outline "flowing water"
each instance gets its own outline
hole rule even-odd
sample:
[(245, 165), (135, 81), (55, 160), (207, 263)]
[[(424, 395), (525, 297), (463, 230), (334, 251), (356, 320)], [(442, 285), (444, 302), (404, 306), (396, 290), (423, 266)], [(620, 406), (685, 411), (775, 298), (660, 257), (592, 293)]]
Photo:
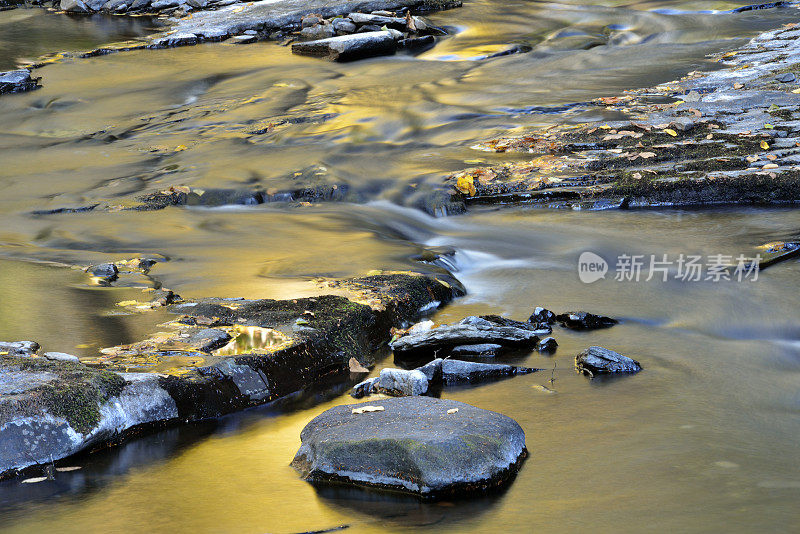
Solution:
[[(548, 370), (478, 387), (445, 390), (443, 396), (507, 414), (523, 426), (531, 455), (508, 490), (481, 499), (430, 504), (367, 492), (312, 488), (289, 467), (305, 423), (326, 408), (349, 401), (348, 384), (321, 385), (278, 404), (187, 427), (170, 429), (73, 460), (84, 468), (41, 484), (0, 483), (0, 530), (10, 532), (300, 532), (349, 525), (347, 532), (409, 532), (562, 531), (797, 532), (800, 489), (800, 322), (795, 297), (800, 264), (782, 263), (745, 282), (614, 281), (614, 260), (621, 255), (754, 255), (765, 242), (800, 238), (800, 212), (785, 209), (669, 210), (589, 212), (515, 208), (475, 210), (466, 215), (434, 218), (416, 209), (422, 187), (479, 158), (491, 163), (507, 157), (470, 150), (475, 143), (507, 132), (559, 123), (611, 119), (572, 104), (670, 80), (692, 71), (716, 68), (705, 54), (733, 49), (757, 33), (800, 18), (795, 9), (713, 14), (748, 2), (506, 2), (479, 0), (429, 18), (457, 32), (420, 57), (398, 56), (342, 65), (294, 56), (274, 42), (235, 47), (224, 43), (60, 61), (40, 69), (44, 87), (36, 92), (0, 97), (0, 339), (36, 339), (47, 349), (91, 355), (97, 348), (140, 339), (165, 318), (158, 314), (120, 315), (113, 303), (135, 296), (136, 288), (90, 288), (81, 272), (64, 267), (143, 255), (167, 257), (152, 274), (185, 297), (230, 296), (282, 298), (317, 293), (315, 278), (356, 276), (374, 269), (425, 269), (412, 259), (423, 247), (453, 247), (452, 268), (470, 293), (433, 316), (444, 323), (471, 314), (498, 313), (524, 320), (538, 304), (557, 310), (584, 309), (622, 319), (620, 326), (588, 334), (555, 331), (560, 346), (554, 356), (532, 354), (513, 361)], [(277, 189), (322, 182), (344, 184), (353, 202), (299, 206), (279, 205), (33, 215), (32, 211), (106, 203), (124, 205), (140, 194), (173, 185)], [(103, 18), (69, 19), (34, 9), (0, 12), (0, 60), (5, 67), (47, 51), (82, 49), (148, 32), (152, 23)], [(575, 353), (596, 343), (639, 359), (646, 370), (633, 377), (593, 382), (571, 370)], [(587, 285), (578, 280), (577, 256), (589, 249), (612, 262), (606, 279)], [(487, 61), (479, 59), (514, 43), (530, 44), (533, 52)], [(375, 369), (394, 364), (388, 355)]]

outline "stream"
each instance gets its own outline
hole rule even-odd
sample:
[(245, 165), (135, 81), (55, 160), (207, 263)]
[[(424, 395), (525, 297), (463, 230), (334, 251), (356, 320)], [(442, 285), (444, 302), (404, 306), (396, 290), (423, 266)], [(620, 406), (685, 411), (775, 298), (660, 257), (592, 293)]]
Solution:
[[(399, 55), (339, 65), (296, 55), (274, 42), (242, 46), (217, 43), (165, 50), (143, 50), (55, 62), (38, 70), (44, 87), (0, 100), (0, 340), (34, 339), (47, 349), (91, 357), (102, 347), (138, 341), (167, 319), (165, 312), (125, 315), (114, 304), (140, 295), (137, 287), (88, 287), (84, 273), (66, 266), (145, 256), (166, 258), (150, 274), (185, 297), (287, 298), (319, 294), (318, 279), (357, 276), (372, 270), (436, 270), (413, 259), (425, 248), (454, 248), (448, 265), (469, 293), (432, 316), (438, 324), (477, 314), (499, 314), (524, 321), (538, 305), (557, 311), (584, 310), (620, 319), (618, 327), (586, 333), (556, 330), (559, 348), (551, 357), (535, 353), (508, 361), (545, 370), (486, 385), (445, 390), (442, 396), (506, 414), (525, 429), (530, 456), (507, 490), (477, 499), (433, 503), (342, 488), (313, 488), (290, 467), (304, 424), (327, 408), (352, 401), (348, 383), (321, 384), (285, 400), (213, 421), (160, 431), (72, 460), (83, 468), (42, 484), (0, 481), (0, 532), (169, 532), (294, 533), (348, 526), (343, 532), (716, 532), (796, 532), (800, 525), (800, 314), (795, 300), (800, 262), (783, 262), (746, 281), (615, 280), (615, 263), (621, 255), (755, 256), (765, 242), (800, 239), (800, 211), (782, 208), (658, 209), (623, 211), (552, 210), (522, 206), (476, 208), (463, 215), (434, 217), (421, 211), (415, 191), (477, 161), (494, 163), (526, 157), (476, 151), (470, 147), (493, 137), (555, 124), (615, 120), (576, 103), (673, 80), (691, 71), (717, 68), (705, 55), (734, 49), (759, 33), (799, 19), (796, 8), (721, 13), (753, 2), (647, 1), (560, 2), (468, 0), (463, 7), (427, 17), (454, 33), (420, 56)], [(156, 22), (145, 18), (71, 17), (25, 8), (0, 12), (0, 68), (50, 52), (85, 49), (154, 32)], [(311, 183), (345, 184), (349, 202), (170, 208), (149, 212), (117, 210), (37, 215), (31, 212), (104, 203), (123, 206), (139, 195), (172, 186), (280, 190)], [(574, 372), (574, 356), (589, 345), (602, 345), (641, 361), (644, 372), (611, 380), (590, 380)], [(610, 264), (606, 278), (587, 285), (578, 278), (578, 258), (585, 250), (598, 254)], [(531, 45), (531, 53), (483, 60), (513, 44)], [(394, 362), (384, 353), (371, 377)]]

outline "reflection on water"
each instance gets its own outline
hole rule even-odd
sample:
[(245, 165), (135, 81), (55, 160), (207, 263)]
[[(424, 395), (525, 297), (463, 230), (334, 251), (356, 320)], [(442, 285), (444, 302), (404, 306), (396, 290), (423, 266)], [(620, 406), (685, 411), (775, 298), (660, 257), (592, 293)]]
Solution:
[[(239, 47), (220, 43), (170, 50), (133, 52), (53, 64), (42, 69), (43, 89), (0, 99), (0, 257), (0, 339), (37, 339), (47, 349), (97, 356), (98, 348), (142, 340), (168, 319), (162, 311), (110, 316), (118, 301), (143, 299), (139, 289), (95, 287), (78, 271), (12, 260), (19, 259), (85, 264), (161, 254), (151, 275), (185, 297), (289, 298), (319, 294), (316, 277), (347, 277), (378, 269), (437, 269), (414, 261), (425, 248), (455, 249), (447, 260), (470, 294), (433, 316), (443, 323), (472, 314), (497, 313), (524, 320), (538, 304), (560, 311), (583, 309), (623, 319), (616, 327), (594, 333), (555, 332), (560, 346), (554, 355), (516, 354), (515, 363), (554, 370), (476, 387), (447, 389), (444, 396), (508, 414), (522, 424), (532, 455), (506, 492), (475, 500), (430, 504), (339, 488), (313, 489), (289, 467), (303, 426), (325, 408), (351, 401), (346, 390), (362, 376), (221, 420), (150, 434), (115, 449), (71, 459), (84, 468), (29, 487), (12, 480), (0, 484), (0, 530), (11, 532), (296, 532), (350, 525), (348, 532), (625, 531), (789, 531), (797, 524), (800, 340), (795, 290), (799, 267), (795, 260), (776, 265), (751, 284), (579, 282), (576, 258), (587, 249), (609, 259), (624, 254), (753, 254), (765, 243), (799, 237), (800, 215), (792, 210), (655, 211), (618, 213), (557, 212), (534, 209), (478, 210), (464, 216), (434, 219), (413, 208), (426, 195), (424, 186), (478, 158), (491, 163), (510, 156), (477, 153), (468, 147), (502, 132), (563, 122), (605, 119), (578, 102), (672, 79), (691, 70), (715, 68), (703, 56), (736, 46), (746, 37), (796, 18), (794, 8), (733, 15), (694, 12), (728, 9), (747, 2), (639, 1), (503, 2), (480, 0), (431, 18), (460, 30), (420, 57), (397, 56), (341, 65), (295, 56), (272, 42)], [(115, 210), (56, 215), (31, 215), (34, 210), (91, 205), (127, 206), (138, 194), (179, 185), (277, 190), (332, 183), (346, 185), (351, 204), (166, 209), (149, 213)], [(607, 346), (642, 361), (644, 372), (621, 380), (591, 381), (573, 372), (574, 355), (591, 343)], [(274, 347), (283, 341), (276, 332), (244, 329), (224, 352)], [(50, 14), (12, 19), (28, 11), (0, 12), (0, 25), (35, 28)], [(483, 62), (473, 59), (514, 43), (533, 47), (530, 53)], [(81, 18), (82, 40), (105, 39), (86, 35), (101, 25)], [(29, 41), (23, 52), (0, 52), (2, 58), (40, 53)], [(85, 47), (68, 41), (72, 27), (65, 22), (63, 48)], [(372, 373), (395, 363), (385, 357)]]
[(281, 332), (268, 328), (264, 328), (252, 326), (235, 325), (230, 333), (233, 338), (228, 344), (213, 352), (214, 354), (220, 356), (245, 353), (257, 350), (262, 350), (273, 351), (278, 349), (289, 342), (291, 339)]

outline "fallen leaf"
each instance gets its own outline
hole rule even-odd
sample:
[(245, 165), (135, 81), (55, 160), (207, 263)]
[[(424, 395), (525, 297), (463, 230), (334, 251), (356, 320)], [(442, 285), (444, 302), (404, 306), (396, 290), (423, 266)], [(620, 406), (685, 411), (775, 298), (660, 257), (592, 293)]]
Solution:
[(456, 189), (461, 192), (470, 196), (474, 196), (476, 194), (476, 190), (473, 177), (468, 175), (463, 175), (458, 177), (456, 185)]
[(638, 154), (638, 156), (644, 159), (648, 159), (656, 156), (656, 153), (652, 152), (642, 152)]
[(58, 472), (69, 472), (79, 470), (83, 468), (79, 466), (69, 466), (67, 467), (60, 467), (56, 468), (57, 473)]
[(675, 130), (668, 128), (667, 128), (663, 130), (664, 132), (673, 137), (677, 137), (678, 135), (678, 134)]
[(796, 89), (791, 92), (795, 94), (800, 94), (800, 88)]
[(762, 169), (774, 169), (779, 167), (779, 165), (772, 163), (770, 163), (763, 166)]
[(349, 361), (349, 368), (350, 372), (357, 373), (368, 373), (369, 369), (365, 368), (355, 357), (351, 357)]
[(752, 163), (758, 160), (760, 156), (754, 155), (751, 156), (748, 156), (745, 158), (748, 163)]
[(767, 150), (771, 147), (770, 146), (767, 142), (768, 141), (761, 141), (760, 146), (763, 150)]
[(636, 172), (631, 175), (631, 176), (633, 179), (638, 180), (642, 178), (642, 177), (641, 173), (637, 172)]
[(187, 150), (187, 148), (186, 146), (181, 144), (182, 145), (178, 145), (175, 149), (176, 152), (181, 151)]
[(457, 408), (452, 408), (447, 411), (447, 414), (454, 414), (458, 412), (460, 410)]
[(774, 129), (774, 126), (771, 124), (768, 123), (764, 125), (765, 130), (766, 129)]
[(352, 408), (352, 414), (360, 414), (368, 412), (377, 412), (386, 410), (383, 406), (376, 406), (369, 405), (356, 408)]
[(706, 139), (710, 140), (713, 139), (713, 134), (708, 134), (706, 137)]
[(744, 84), (740, 83), (734, 83), (733, 88), (736, 89), (742, 89), (744, 86)]

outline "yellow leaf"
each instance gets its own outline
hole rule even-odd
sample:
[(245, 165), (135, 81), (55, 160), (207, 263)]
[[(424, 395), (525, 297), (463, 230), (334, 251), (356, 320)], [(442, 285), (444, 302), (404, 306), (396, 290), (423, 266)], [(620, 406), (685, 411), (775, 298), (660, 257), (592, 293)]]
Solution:
[(768, 141), (761, 141), (760, 146), (763, 150), (767, 150), (771, 147), (770, 146), (767, 142)]
[(795, 94), (800, 94), (800, 88), (796, 89), (791, 92)]
[(663, 130), (664, 132), (673, 137), (677, 137), (678, 135), (678, 134), (675, 130), (668, 128)]
[(774, 126), (772, 124), (768, 124), (768, 123), (764, 125), (764, 128), (767, 129), (774, 129)]
[(771, 169), (778, 168), (779, 166), (779, 165), (772, 163), (768, 164), (767, 164), (762, 167), (764, 169)]
[(458, 177), (456, 187), (459, 191), (470, 196), (474, 196), (476, 194), (476, 190), (473, 177), (468, 175), (463, 175)]
[(137, 301), (133, 300), (128, 300), (126, 301), (122, 301), (117, 303), (118, 306), (131, 306), (136, 305), (139, 303)]
[(353, 414), (360, 414), (368, 412), (373, 412), (384, 411), (384, 406), (374, 406), (368, 405), (357, 408), (354, 408), (351, 410)]
[(182, 145), (178, 145), (175, 149), (176, 152), (181, 151), (187, 150), (187, 148), (186, 146), (181, 144)]

